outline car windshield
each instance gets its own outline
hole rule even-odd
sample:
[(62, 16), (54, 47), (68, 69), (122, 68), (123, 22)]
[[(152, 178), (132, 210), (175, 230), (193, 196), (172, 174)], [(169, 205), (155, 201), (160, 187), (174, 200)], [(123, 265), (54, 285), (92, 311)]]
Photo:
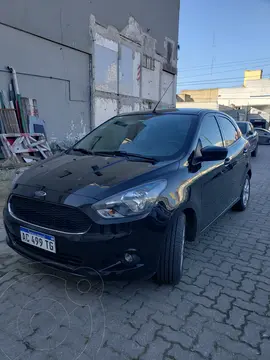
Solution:
[(193, 129), (197, 115), (171, 114), (134, 114), (114, 117), (97, 128), (76, 144), (71, 150), (85, 154), (89, 153), (104, 152), (112, 153), (115, 152), (126, 152), (129, 154), (139, 155), (153, 158), (157, 160), (165, 160), (179, 156), (183, 153), (187, 144), (192, 138)]
[(247, 124), (245, 123), (239, 123), (241, 122), (237, 123), (239, 128), (240, 128), (240, 129), (242, 133), (242, 134), (246, 134), (247, 130)]

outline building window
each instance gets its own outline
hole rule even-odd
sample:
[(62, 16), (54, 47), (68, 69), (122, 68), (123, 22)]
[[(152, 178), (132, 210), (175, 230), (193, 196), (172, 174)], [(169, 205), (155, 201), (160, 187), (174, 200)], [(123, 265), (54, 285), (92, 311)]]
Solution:
[(153, 71), (155, 70), (155, 59), (149, 56), (145, 55), (143, 55), (142, 64), (143, 67)]

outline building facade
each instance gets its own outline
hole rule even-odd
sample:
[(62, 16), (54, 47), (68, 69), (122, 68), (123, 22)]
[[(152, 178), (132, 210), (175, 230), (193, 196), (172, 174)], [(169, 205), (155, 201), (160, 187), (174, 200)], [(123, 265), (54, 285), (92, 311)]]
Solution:
[(175, 106), (175, 97), (177, 66), (178, 28), (180, 0), (171, 0), (167, 2), (160, 0), (133, 1), (129, 0), (80, 0), (76, 2), (71, 0), (12, 0), (2, 0), (0, 16), (0, 43), (1, 47), (0, 68), (0, 89), (7, 89), (11, 78), (6, 66), (11, 66), (16, 70), (21, 94), (37, 100), (39, 115), (45, 121), (48, 140), (53, 141), (73, 141), (115, 114), (153, 107), (170, 84), (170, 87), (160, 105)]
[(195, 108), (206, 108), (224, 111), (225, 112), (231, 115), (237, 120), (248, 120), (255, 124), (254, 125), (268, 128), (270, 123), (270, 78), (262, 78), (263, 70), (248, 70), (250, 71), (245, 71), (243, 85), (239, 87), (217, 88), (211, 89), (187, 90), (183, 90), (177, 97), (176, 107), (181, 108), (186, 108), (190, 107)]

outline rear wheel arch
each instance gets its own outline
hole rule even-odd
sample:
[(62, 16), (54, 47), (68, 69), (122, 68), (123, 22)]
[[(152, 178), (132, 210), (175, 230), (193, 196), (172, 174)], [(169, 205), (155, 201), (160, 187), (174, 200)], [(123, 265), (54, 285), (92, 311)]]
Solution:
[(198, 222), (197, 215), (194, 209), (192, 208), (186, 208), (182, 210), (186, 217), (186, 240), (190, 242), (194, 241), (196, 239), (198, 227)]

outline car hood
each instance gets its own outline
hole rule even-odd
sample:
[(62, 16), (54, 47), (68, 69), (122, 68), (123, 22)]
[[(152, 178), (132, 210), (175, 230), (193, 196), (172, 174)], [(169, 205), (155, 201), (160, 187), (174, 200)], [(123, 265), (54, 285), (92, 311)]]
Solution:
[(116, 187), (121, 184), (142, 175), (151, 172), (160, 166), (158, 164), (154, 165), (148, 162), (136, 161), (130, 161), (124, 157), (84, 156), (77, 156), (66, 154), (53, 157), (45, 161), (35, 165), (21, 175), (17, 181), (18, 186), (34, 187), (36, 189), (51, 190), (60, 193), (73, 194), (85, 196), (93, 198), (97, 200), (104, 197), (104, 192), (108, 192), (112, 187)]

